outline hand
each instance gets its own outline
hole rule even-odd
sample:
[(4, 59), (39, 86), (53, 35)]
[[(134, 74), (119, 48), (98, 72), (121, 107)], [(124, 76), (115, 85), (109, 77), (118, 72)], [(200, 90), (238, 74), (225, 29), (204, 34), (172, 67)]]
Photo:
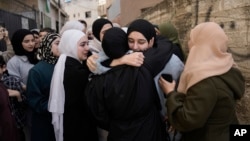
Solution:
[(144, 56), (142, 52), (133, 52), (135, 53), (130, 53), (132, 54), (124, 55), (121, 59), (123, 60), (121, 60), (124, 64), (132, 66), (139, 67), (143, 64), (145, 56), (144, 58)]
[(167, 132), (171, 132), (174, 133), (175, 129), (170, 123), (167, 116), (165, 116), (164, 121), (167, 125)]
[(176, 83), (174, 80), (171, 82), (173, 83), (171, 83), (167, 81), (162, 77), (160, 77), (159, 80), (159, 84), (163, 92), (166, 94), (170, 93), (170, 92), (174, 91)]
[(9, 97), (17, 97), (17, 99), (20, 103), (22, 100), (21, 95), (19, 91), (10, 89), (7, 89), (9, 94)]
[(174, 133), (175, 132), (175, 128), (172, 126), (170, 126), (168, 130), (168, 132), (169, 132), (172, 133), (170, 132)]
[(22, 84), (22, 88), (25, 92), (26, 90), (26, 85)]
[(94, 54), (90, 56), (89, 56), (87, 60), (87, 65), (90, 71), (93, 72), (97, 69), (97, 66), (96, 61), (98, 58), (98, 54)]
[(8, 46), (9, 44), (10, 46), (11, 42), (9, 38), (9, 33), (7, 29), (5, 29), (3, 38), (4, 38), (5, 41)]

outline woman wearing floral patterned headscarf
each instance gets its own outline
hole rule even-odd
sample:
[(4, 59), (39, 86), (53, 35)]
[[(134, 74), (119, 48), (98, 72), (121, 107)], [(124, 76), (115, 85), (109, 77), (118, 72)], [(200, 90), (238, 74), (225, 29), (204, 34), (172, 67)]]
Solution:
[(45, 37), (41, 43), (40, 52), (39, 56), (42, 60), (34, 66), (29, 72), (28, 80), (27, 85), (27, 97), (29, 106), (32, 107), (33, 112), (32, 119), (32, 126), (31, 141), (55, 141), (55, 137), (53, 129), (53, 125), (51, 123), (51, 115), (48, 111), (48, 104), (50, 88), (50, 84), (55, 65), (57, 61), (60, 54), (57, 47), (60, 41), (60, 37), (59, 34), (55, 33), (50, 33), (45, 36)]

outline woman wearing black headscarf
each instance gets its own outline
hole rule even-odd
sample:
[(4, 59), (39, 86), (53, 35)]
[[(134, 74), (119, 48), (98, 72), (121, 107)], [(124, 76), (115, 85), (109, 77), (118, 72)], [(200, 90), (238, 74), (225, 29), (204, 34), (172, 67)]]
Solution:
[[(88, 104), (99, 126), (109, 131), (108, 141), (124, 141), (122, 140), (131, 141), (167, 141), (168, 137), (162, 117), (160, 113), (160, 105), (153, 79), (156, 74), (161, 70), (170, 56), (164, 54), (171, 51), (171, 49), (163, 47), (159, 50), (158, 48), (152, 48), (143, 53), (146, 57), (144, 63), (141, 67), (134, 67), (126, 65), (121, 65), (113, 68), (104, 74), (98, 76), (94, 76), (87, 86), (86, 91)], [(122, 29), (114, 27), (106, 31), (103, 39), (102, 46), (105, 53), (109, 58), (114, 59), (118, 58), (126, 54), (129, 49), (127, 42), (127, 35)], [(157, 57), (148, 57), (153, 55)]]
[[(23, 89), (26, 90), (26, 86), (28, 77), (28, 73), (31, 68), (37, 63), (37, 60), (35, 59), (34, 46), (35, 45), (34, 41), (34, 37), (31, 31), (30, 31), (26, 29), (18, 29), (13, 35), (11, 41), (15, 55), (9, 60), (7, 64), (7, 68), (9, 75), (11, 75), (15, 76), (19, 78), (23, 86)], [(28, 126), (24, 127), (25, 136), (28, 138), (29, 138), (31, 130), (30, 132), (31, 123), (30, 118), (31, 117), (29, 109), (28, 108), (26, 112), (27, 118), (27, 125)]]
[(29, 106), (32, 108), (32, 124), (31, 141), (55, 141), (55, 137), (52, 123), (52, 118), (51, 113), (48, 112), (48, 104), (50, 88), (50, 83), (51, 81), (54, 68), (60, 54), (57, 48), (58, 44), (59, 44), (60, 38), (59, 34), (55, 33), (48, 33), (44, 38), (42, 42), (40, 47), (41, 53), (39, 54), (41, 59), (29, 72), (28, 80), (27, 85), (27, 97)]
[[(169, 52), (165, 52), (167, 53), (164, 55), (170, 56), (169, 60), (167, 61), (165, 65), (161, 70), (155, 77), (154, 79), (159, 98), (160, 98), (160, 103), (162, 108), (161, 110), (162, 116), (166, 117), (167, 111), (166, 107), (165, 106), (166, 99), (162, 90), (160, 89), (158, 81), (161, 75), (163, 74), (167, 74), (171, 75), (173, 79), (177, 82), (178, 82), (180, 75), (183, 70), (184, 66), (183, 62), (174, 54), (174, 49), (175, 47), (173, 43), (165, 38), (161, 38), (161, 37), (156, 35), (154, 28), (154, 27), (149, 21), (142, 19), (137, 19), (132, 22), (128, 27), (127, 33), (128, 39), (129, 48), (133, 50), (134, 51), (146, 51), (151, 48), (171, 48), (173, 49)], [(157, 57), (157, 56), (153, 54), (152, 53), (150, 57), (146, 57), (146, 59), (149, 59), (153, 61), (152, 57)], [(180, 137), (180, 136), (178, 133), (175, 137), (175, 139)], [(176, 134), (172, 132), (170, 133), (171, 137)], [(157, 65), (157, 62), (153, 62), (156, 63)]]
[(98, 52), (102, 51), (101, 43), (102, 41), (103, 36), (106, 30), (113, 27), (112, 22), (106, 19), (102, 18), (98, 19), (93, 22), (92, 28), (92, 32), (94, 36), (94, 39), (90, 41), (89, 46), (91, 50), (89, 51), (91, 51), (95, 50), (94, 51)]
[(26, 29), (18, 29), (13, 35), (11, 41), (15, 55), (8, 61), (7, 66), (8, 71), (10, 75), (12, 75), (16, 76), (20, 78), (24, 85), (26, 85), (27, 82), (28, 72), (37, 62), (36, 58), (35, 60), (34, 49), (34, 38), (33, 33)]

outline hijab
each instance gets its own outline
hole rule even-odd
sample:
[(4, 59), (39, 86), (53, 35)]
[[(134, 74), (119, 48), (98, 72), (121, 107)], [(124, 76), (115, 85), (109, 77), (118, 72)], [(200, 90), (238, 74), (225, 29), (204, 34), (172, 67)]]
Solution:
[(96, 38), (100, 41), (100, 34), (101, 30), (105, 24), (110, 24), (113, 28), (113, 26), (112, 22), (106, 19), (101, 18), (99, 19), (98, 19), (93, 22), (92, 29), (93, 34), (95, 37)]
[(30, 31), (26, 29), (20, 29), (16, 31), (13, 35), (11, 41), (11, 43), (13, 47), (13, 49), (15, 53), (15, 55), (22, 56), (27, 56), (28, 59), (31, 64), (35, 64), (39, 61), (35, 58), (35, 51), (29, 52), (24, 49), (22, 45), (23, 39), (24, 39), (26, 35), (32, 35), (33, 37), (33, 33)]
[(61, 28), (60, 35), (62, 35), (64, 31), (65, 32), (67, 30), (72, 29), (76, 29), (81, 31), (85, 30), (86, 27), (84, 27), (86, 26), (79, 21), (77, 20), (73, 20), (71, 21), (67, 21), (63, 27)]
[(228, 37), (223, 30), (217, 23), (211, 22), (206, 22), (198, 25), (193, 29), (191, 31), (190, 36), (189, 47), (190, 51), (185, 65), (184, 70), (181, 76), (178, 88), (178, 91), (181, 92), (186, 93), (189, 88), (199, 82), (209, 77), (223, 74), (230, 70), (231, 67), (235, 64), (231, 54), (227, 52), (228, 47), (227, 46)]
[(110, 58), (114, 59), (122, 57), (125, 53), (126, 54), (129, 49), (127, 40), (127, 36), (125, 32), (120, 28), (116, 27), (115, 27), (108, 29), (105, 33), (103, 38), (102, 45), (104, 51), (106, 55)]
[(154, 45), (152, 46), (156, 47), (157, 46), (156, 41), (156, 33), (154, 27), (151, 23), (146, 20), (142, 19), (138, 19), (134, 21), (128, 26), (127, 33), (128, 36), (131, 32), (136, 31), (140, 33), (146, 38), (148, 42), (153, 38), (154, 38)]
[(43, 42), (42, 40), (41, 45), (39, 49), (40, 51), (38, 55), (38, 58), (40, 58), (39, 61), (40, 59), (51, 64), (56, 64), (56, 63), (58, 59), (58, 57), (54, 56), (51, 50), (52, 48), (52, 42), (58, 38), (60, 37), (58, 33), (49, 33), (43, 38)]
[(63, 83), (64, 77), (63, 79), (64, 74), (66, 58), (68, 56), (75, 58), (76, 60), (80, 60), (79, 59), (77, 55), (77, 44), (80, 39), (85, 35), (82, 31), (74, 29), (69, 29), (63, 33), (58, 48), (61, 54), (55, 66), (51, 82), (50, 96), (48, 105), (48, 109), (52, 114), (52, 123), (54, 127), (55, 136), (57, 141), (59, 140), (63, 140), (63, 116), (64, 110), (65, 96), (65, 92)]
[(171, 22), (165, 22), (167, 23), (163, 23), (159, 25), (160, 34), (166, 38), (168, 39), (175, 44), (181, 45), (179, 39), (178, 35), (178, 31), (177, 30)]

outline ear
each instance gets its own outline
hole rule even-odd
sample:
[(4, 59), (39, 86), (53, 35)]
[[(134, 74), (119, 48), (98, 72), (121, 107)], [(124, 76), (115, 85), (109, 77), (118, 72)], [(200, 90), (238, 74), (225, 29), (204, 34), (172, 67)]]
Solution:
[(154, 43), (154, 37), (151, 37), (153, 38), (149, 40), (149, 46), (150, 48), (153, 47)]

